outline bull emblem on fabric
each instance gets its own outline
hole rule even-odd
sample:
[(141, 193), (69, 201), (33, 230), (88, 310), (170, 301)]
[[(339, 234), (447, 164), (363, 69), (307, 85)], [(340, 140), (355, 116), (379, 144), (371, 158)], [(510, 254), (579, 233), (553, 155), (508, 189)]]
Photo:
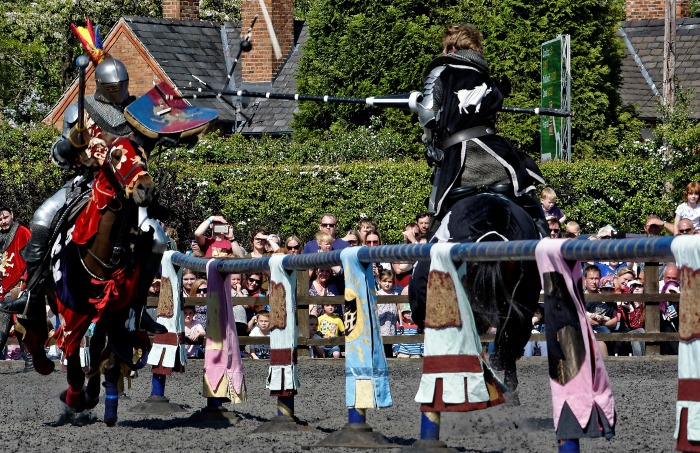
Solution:
[(474, 112), (480, 112), (481, 100), (493, 90), (489, 87), (484, 82), (482, 85), (478, 86), (471, 90), (463, 89), (455, 92), (459, 100), (458, 109), (459, 114), (468, 114), (473, 113), (467, 110), (471, 106), (475, 106)]

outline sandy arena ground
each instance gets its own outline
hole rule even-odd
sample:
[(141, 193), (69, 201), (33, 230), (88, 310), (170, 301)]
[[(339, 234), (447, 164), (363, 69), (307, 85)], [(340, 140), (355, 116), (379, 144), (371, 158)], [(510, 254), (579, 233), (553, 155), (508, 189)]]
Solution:
[[(179, 415), (154, 417), (135, 414), (129, 410), (150, 395), (150, 374), (142, 370), (125, 397), (120, 399), (119, 423), (110, 429), (102, 422), (103, 404), (98, 405), (86, 426), (68, 426), (52, 427), (47, 424), (58, 419), (60, 409), (57, 394), (66, 388), (65, 374), (59, 371), (45, 377), (35, 373), (21, 374), (22, 362), (0, 362), (0, 388), (4, 389), (5, 403), (0, 406), (1, 415), (0, 434), (4, 452), (42, 451), (81, 452), (163, 452), (229, 451), (256, 452), (302, 451), (302, 446), (312, 445), (341, 428), (347, 422), (347, 411), (344, 405), (344, 364), (342, 360), (300, 358), (300, 379), (303, 386), (295, 400), (295, 414), (313, 429), (297, 433), (250, 434), (253, 430), (276, 414), (275, 402), (264, 387), (269, 361), (244, 361), (249, 400), (243, 404), (228, 407), (242, 417), (236, 422), (194, 423), (188, 418), (206, 404), (201, 395), (203, 361), (191, 361), (186, 373), (172, 376), (166, 384), (166, 396), (187, 410)], [(675, 357), (656, 357), (642, 358), (611, 358), (606, 361), (617, 404), (617, 433), (613, 440), (587, 439), (581, 441), (582, 451), (601, 453), (642, 452), (674, 452), (675, 401), (677, 394), (677, 367)], [(535, 357), (519, 360), (521, 406), (500, 406), (481, 411), (463, 414), (443, 414), (441, 440), (461, 452), (556, 452), (546, 358)], [(419, 437), (419, 411), (414, 399), (420, 378), (422, 363), (419, 359), (391, 359), (389, 363), (393, 408), (368, 411), (367, 423), (400, 447), (409, 446)], [(358, 451), (343, 448), (314, 448), (310, 451), (329, 452)]]

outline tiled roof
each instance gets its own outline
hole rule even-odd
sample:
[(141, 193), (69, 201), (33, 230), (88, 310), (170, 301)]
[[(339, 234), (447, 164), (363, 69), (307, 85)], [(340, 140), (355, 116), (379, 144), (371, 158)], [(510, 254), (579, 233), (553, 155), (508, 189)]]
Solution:
[[(239, 22), (221, 24), (205, 21), (189, 21), (127, 16), (124, 21), (152, 57), (178, 88), (190, 85), (199, 86), (193, 75), (197, 76), (218, 91), (226, 81), (227, 75), (224, 36), (227, 43), (230, 62), (237, 56), (240, 46), (241, 27)], [(295, 102), (269, 99), (250, 99), (240, 113), (252, 119), (251, 123), (238, 126), (238, 132), (279, 134), (291, 132), (290, 124), (297, 106)], [(294, 42), (291, 52), (272, 83), (256, 84), (242, 83), (240, 64), (236, 66), (232, 84), (229, 89), (256, 91), (270, 91), (294, 94), (296, 86), (296, 74), (301, 48), (306, 39), (306, 30), (301, 22), (296, 22)], [(214, 108), (219, 112), (219, 120), (231, 126), (245, 119), (241, 116), (236, 119), (235, 109), (222, 99), (196, 99), (189, 101), (195, 106)]]
[[(662, 20), (639, 20), (622, 22), (620, 29), (620, 33), (626, 46), (624, 59), (622, 65), (622, 85), (620, 89), (621, 98), (624, 104), (636, 105), (641, 116), (648, 119), (658, 119), (660, 115), (656, 108), (663, 89), (663, 57), (664, 24)], [(676, 78), (683, 87), (692, 88), (697, 96), (692, 105), (693, 117), (700, 118), (700, 50), (700, 18), (683, 18), (676, 21), (676, 47), (675, 51), (676, 63)]]

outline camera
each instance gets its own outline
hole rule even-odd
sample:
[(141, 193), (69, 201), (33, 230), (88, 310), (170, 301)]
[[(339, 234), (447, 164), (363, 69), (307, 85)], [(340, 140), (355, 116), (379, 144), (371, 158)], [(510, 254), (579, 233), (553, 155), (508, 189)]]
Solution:
[(213, 229), (214, 233), (222, 233), (224, 234), (228, 232), (229, 226), (224, 224), (216, 224)]

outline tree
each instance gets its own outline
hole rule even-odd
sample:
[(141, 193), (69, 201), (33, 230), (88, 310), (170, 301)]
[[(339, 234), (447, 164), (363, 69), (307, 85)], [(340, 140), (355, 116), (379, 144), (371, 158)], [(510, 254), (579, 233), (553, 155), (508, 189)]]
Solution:
[(122, 15), (136, 15), (153, 17), (161, 14), (160, 0), (133, 0), (77, 2), (61, 0), (39, 0), (31, 3), (3, 1), (0, 5), (0, 80), (0, 107), (6, 120), (17, 123), (41, 120), (77, 75), (74, 60), (82, 51), (70, 30), (70, 23), (84, 24), (86, 15), (96, 24), (100, 24), (100, 35), (104, 37)]

